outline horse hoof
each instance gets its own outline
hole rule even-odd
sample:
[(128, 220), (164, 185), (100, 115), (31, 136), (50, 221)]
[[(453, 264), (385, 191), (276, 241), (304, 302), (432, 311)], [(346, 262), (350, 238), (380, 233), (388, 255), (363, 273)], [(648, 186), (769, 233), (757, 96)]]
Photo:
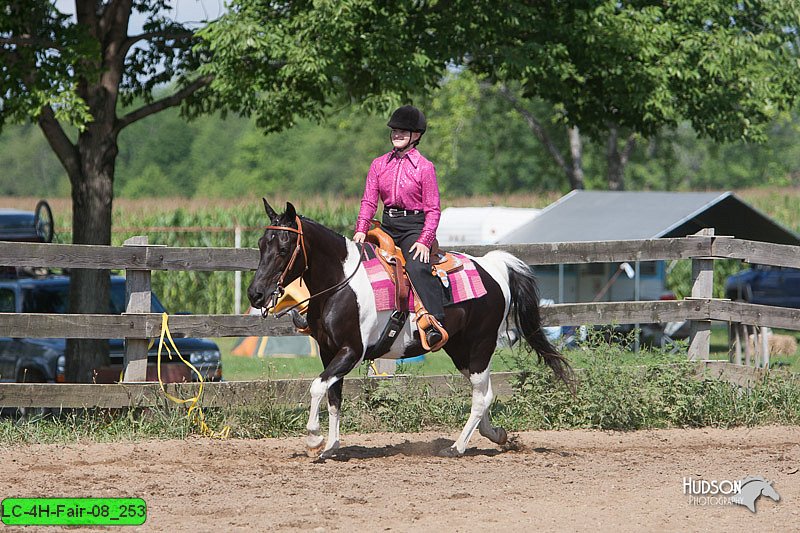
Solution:
[(340, 445), (339, 441), (335, 441), (332, 445), (328, 447), (319, 454), (319, 460), (325, 460), (331, 458), (338, 449)]
[(464, 454), (458, 451), (456, 447), (452, 446), (451, 447), (445, 448), (439, 451), (438, 456), (443, 457), (456, 458), (460, 457)]
[(497, 434), (497, 439), (496, 444), (501, 445), (505, 445), (508, 441), (508, 435), (505, 429), (501, 427), (497, 427), (499, 428), (496, 428)]
[(317, 457), (322, 449), (324, 442), (324, 437), (317, 435), (308, 435), (306, 442), (306, 453), (311, 457)]

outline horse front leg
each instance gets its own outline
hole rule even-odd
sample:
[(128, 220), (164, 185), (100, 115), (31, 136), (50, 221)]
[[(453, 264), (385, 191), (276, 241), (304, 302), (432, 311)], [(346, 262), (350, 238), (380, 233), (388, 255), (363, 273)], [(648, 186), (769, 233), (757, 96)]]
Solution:
[(327, 394), (328, 398), (329, 428), (328, 436), (325, 448), (320, 455), (320, 459), (325, 459), (330, 458), (339, 447), (340, 413), (342, 398), (343, 380), (339, 380), (328, 388)]
[(311, 398), (311, 406), (307, 428), (308, 434), (306, 440), (309, 455), (316, 455), (322, 447), (325, 438), (320, 434), (319, 409), (323, 396), (329, 393), (329, 443), (322, 452), (329, 457), (339, 445), (339, 410), (341, 403), (342, 378), (356, 367), (361, 358), (361, 354), (349, 347), (343, 347), (333, 358), (320, 375), (312, 383), (310, 388)]

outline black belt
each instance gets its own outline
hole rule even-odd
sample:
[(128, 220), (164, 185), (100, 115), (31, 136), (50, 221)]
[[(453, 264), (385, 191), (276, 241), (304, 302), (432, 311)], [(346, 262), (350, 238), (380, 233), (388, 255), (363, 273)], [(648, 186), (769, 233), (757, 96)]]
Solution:
[(384, 209), (384, 213), (393, 218), (399, 217), (417, 215), (425, 212), (422, 210), (408, 210), (390, 207)]

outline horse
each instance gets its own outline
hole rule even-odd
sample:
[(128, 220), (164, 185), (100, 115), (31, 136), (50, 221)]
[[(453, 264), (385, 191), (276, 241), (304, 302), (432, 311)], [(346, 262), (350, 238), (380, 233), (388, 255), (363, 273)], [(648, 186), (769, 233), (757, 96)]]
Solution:
[[(301, 276), (310, 294), (306, 319), (311, 336), (318, 342), (324, 370), (310, 385), (311, 401), (306, 440), (309, 455), (323, 460), (332, 457), (340, 445), (339, 426), (343, 378), (364, 360), (370, 358), (369, 349), (376, 344), (391, 312), (376, 310), (374, 293), (361, 260), (361, 249), (351, 240), (312, 220), (298, 215), (294, 206), (287, 201), (285, 212), (278, 214), (264, 198), (264, 207), (270, 222), (258, 243), (260, 258), (256, 272), (247, 292), (251, 305), (265, 316), (283, 292), (283, 287)], [(470, 415), (458, 439), (441, 455), (462, 456), (476, 427), (483, 436), (500, 446), (507, 442), (507, 430), (491, 425), (489, 408), (494, 397), (490, 379), (490, 363), (499, 339), (515, 324), (520, 335), (560, 380), (572, 388), (572, 370), (565, 357), (549, 342), (541, 327), (538, 291), (531, 269), (523, 261), (504, 251), (492, 251), (481, 257), (468, 257), (474, 261), (487, 292), (484, 296), (446, 307), (444, 325), (450, 338), (443, 348), (459, 371), (472, 384), (472, 401)], [(415, 326), (408, 321), (384, 357), (394, 359), (417, 356), (425, 352)], [(327, 442), (320, 432), (319, 411), (321, 400), (327, 393), (329, 428)]]

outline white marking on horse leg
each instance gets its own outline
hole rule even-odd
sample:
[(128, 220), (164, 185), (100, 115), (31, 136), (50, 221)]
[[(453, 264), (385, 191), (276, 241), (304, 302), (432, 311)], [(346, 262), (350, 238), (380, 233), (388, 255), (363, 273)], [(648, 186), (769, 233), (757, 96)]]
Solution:
[(491, 388), (490, 373), (488, 368), (481, 373), (471, 374), (469, 378), (473, 388), (472, 395), (472, 404), (470, 416), (458, 439), (452, 446), (459, 455), (463, 454), (470, 439), (476, 428), (483, 418), (489, 407), (493, 398), (493, 394)]
[(336, 382), (338, 378), (333, 377), (325, 381), (318, 377), (312, 383), (310, 388), (311, 398), (311, 405), (307, 430), (308, 430), (307, 443), (308, 448), (313, 449), (318, 448), (322, 443), (324, 439), (319, 432), (320, 427), (319, 418), (319, 408), (322, 398), (327, 392), (328, 388)]
[(320, 459), (325, 459), (330, 458), (340, 445), (339, 436), (340, 416), (339, 409), (335, 406), (328, 403), (329, 423), (329, 428), (328, 437), (325, 448), (320, 455)]

